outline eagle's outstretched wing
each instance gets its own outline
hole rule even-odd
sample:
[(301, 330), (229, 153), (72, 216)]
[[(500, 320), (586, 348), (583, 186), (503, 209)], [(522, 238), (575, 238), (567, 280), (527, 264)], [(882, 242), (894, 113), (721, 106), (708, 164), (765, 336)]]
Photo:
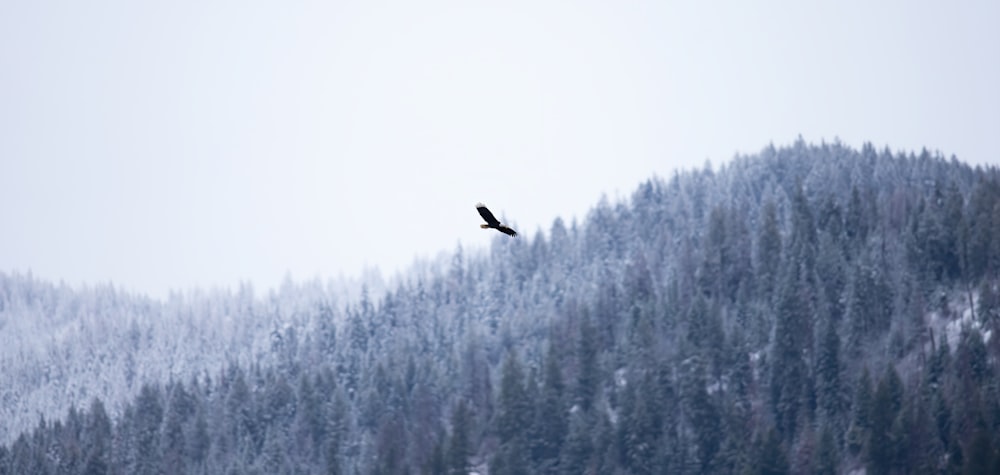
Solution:
[(505, 225), (501, 225), (496, 228), (496, 229), (512, 237), (516, 236), (517, 232), (513, 229)]
[(486, 206), (479, 202), (476, 206), (477, 210), (482, 217), (490, 227), (494, 228), (498, 228), (500, 225), (500, 223)]
[(516, 236), (517, 232), (513, 229), (501, 223), (483, 203), (478, 203), (476, 206), (478, 212), (486, 222), (486, 224), (481, 224), (480, 228), (492, 228), (497, 230), (512, 237)]

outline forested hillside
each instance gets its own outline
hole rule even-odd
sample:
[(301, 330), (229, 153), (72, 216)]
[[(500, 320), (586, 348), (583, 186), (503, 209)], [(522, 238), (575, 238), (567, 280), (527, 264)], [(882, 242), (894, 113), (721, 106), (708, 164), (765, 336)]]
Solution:
[(485, 254), (457, 249), (447, 258), (415, 268), (384, 289), (369, 288), (356, 297), (317, 283), (287, 286), (260, 298), (247, 289), (175, 296), (162, 303), (104, 288), (74, 290), (21, 275), (0, 275), (0, 338), (10, 347), (1, 351), (4, 445), (0, 447), (0, 473), (152, 473), (537, 474), (841, 473), (862, 467), (869, 473), (1000, 473), (1000, 287), (1000, 174), (928, 153), (905, 154), (832, 144), (810, 145), (799, 142), (736, 158), (722, 166), (650, 179), (623, 202), (600, 201), (580, 224), (557, 219), (548, 230), (510, 238), (498, 234)]

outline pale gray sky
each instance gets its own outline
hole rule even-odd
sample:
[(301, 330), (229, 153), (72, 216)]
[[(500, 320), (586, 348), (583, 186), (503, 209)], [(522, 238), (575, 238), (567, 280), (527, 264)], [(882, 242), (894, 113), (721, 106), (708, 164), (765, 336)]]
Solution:
[(171, 289), (234, 285), (249, 279), (260, 291), (277, 285), (289, 272), (294, 279), (356, 275), (375, 265), (387, 276), (413, 262), (456, 247), (483, 248), (498, 234), (481, 230), (473, 204), (482, 200), (528, 235), (548, 229), (555, 217), (580, 218), (603, 194), (624, 196), (646, 178), (758, 151), (767, 144), (840, 139), (853, 147), (867, 141), (904, 150), (935, 149), (975, 164), (1000, 163), (1000, 2), (850, 1), (823, 2), (363, 1), (0, 1), (0, 268), (76, 285), (108, 282), (159, 297)]

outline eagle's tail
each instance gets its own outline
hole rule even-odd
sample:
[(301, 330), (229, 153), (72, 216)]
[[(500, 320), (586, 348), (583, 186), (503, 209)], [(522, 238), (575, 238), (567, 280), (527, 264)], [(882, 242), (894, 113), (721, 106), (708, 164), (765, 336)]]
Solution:
[(480, 227), (484, 229), (486, 229), (490, 227), (488, 224), (481, 224)]

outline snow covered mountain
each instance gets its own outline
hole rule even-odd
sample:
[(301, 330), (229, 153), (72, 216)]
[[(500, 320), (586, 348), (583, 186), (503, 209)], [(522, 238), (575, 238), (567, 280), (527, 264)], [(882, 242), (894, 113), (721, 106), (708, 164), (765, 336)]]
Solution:
[(895, 467), (907, 473), (1000, 467), (1000, 424), (1000, 346), (994, 336), (1000, 323), (1000, 171), (973, 167), (923, 151), (918, 155), (799, 142), (786, 147), (770, 147), (722, 166), (652, 178), (622, 202), (599, 201), (582, 223), (554, 222), (548, 231), (512, 239), (499, 235), (484, 254), (457, 249), (447, 259), (414, 269), (389, 286), (350, 295), (339, 286), (289, 283), (264, 297), (242, 289), (177, 295), (162, 303), (106, 288), (68, 289), (25, 276), (0, 274), (0, 393), (4, 402), (0, 467), (74, 472), (97, 466), (124, 473), (162, 470), (192, 473), (460, 473), (473, 469), (495, 473), (837, 473), (860, 467), (879, 473)]

